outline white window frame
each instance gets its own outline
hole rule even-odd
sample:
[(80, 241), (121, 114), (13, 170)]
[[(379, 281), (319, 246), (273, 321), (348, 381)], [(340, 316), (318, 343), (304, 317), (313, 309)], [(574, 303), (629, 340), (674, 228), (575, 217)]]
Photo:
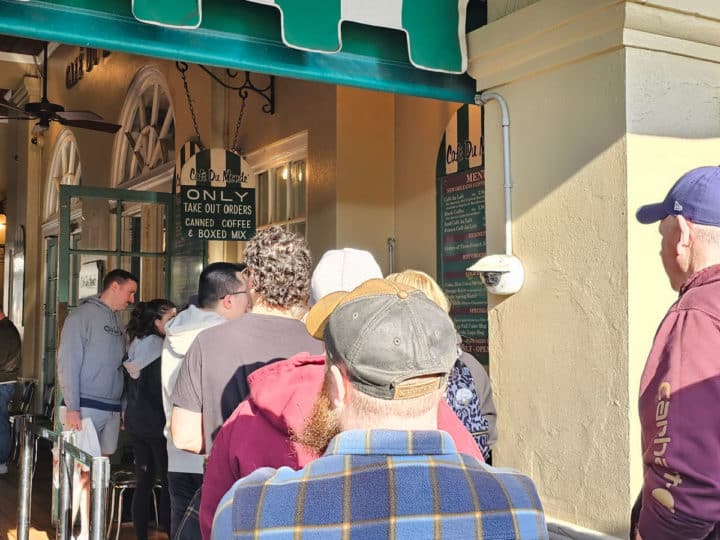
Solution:
[[(256, 195), (259, 196), (259, 176), (266, 172), (268, 176), (268, 199), (264, 203), (268, 207), (269, 222), (265, 224), (258, 223), (257, 229), (261, 230), (273, 226), (281, 226), (288, 229), (291, 225), (303, 225), (305, 238), (307, 234), (307, 224), (308, 194), (307, 187), (308, 165), (308, 131), (303, 131), (254, 151), (244, 156), (250, 167), (256, 189)], [(304, 160), (306, 165), (305, 176), (302, 180), (305, 186), (304, 193), (304, 204), (305, 212), (303, 216), (296, 216), (292, 218), (285, 216), (280, 217), (271, 215), (275, 206), (274, 175), (275, 170), (296, 161)], [(256, 200), (256, 209), (260, 207), (262, 201)], [(289, 202), (289, 182), (288, 191), (286, 198)]]
[[(42, 226), (43, 236), (59, 235), (59, 185), (80, 185), (82, 173), (82, 163), (76, 138), (72, 130), (64, 127), (55, 141), (52, 151), (45, 184), (45, 194), (43, 202), (43, 219)], [(76, 201), (72, 201), (71, 214), (71, 221), (77, 224), (81, 215), (81, 205)]]
[[(174, 104), (166, 78), (160, 69), (153, 65), (146, 65), (137, 72), (128, 90), (120, 117), (121, 128), (115, 136), (111, 172), (111, 187), (140, 190), (170, 191), (174, 172), (175, 160), (174, 152), (176, 142)], [(133, 177), (127, 177), (130, 173), (126, 168), (126, 157), (133, 151), (125, 134), (132, 126), (142, 104), (143, 95), (149, 91), (153, 93), (152, 104), (152, 113), (154, 118), (145, 118), (146, 126), (143, 131), (152, 130), (147, 136), (152, 149), (146, 148), (145, 153), (151, 153), (149, 160), (153, 166), (148, 166)], [(168, 130), (172, 130), (174, 143), (167, 147), (168, 160), (156, 165), (157, 158), (161, 157), (158, 139), (162, 135), (167, 137)], [(160, 117), (158, 103), (161, 98), (166, 99), (168, 103), (168, 109), (164, 116)], [(136, 143), (140, 143), (140, 135)]]

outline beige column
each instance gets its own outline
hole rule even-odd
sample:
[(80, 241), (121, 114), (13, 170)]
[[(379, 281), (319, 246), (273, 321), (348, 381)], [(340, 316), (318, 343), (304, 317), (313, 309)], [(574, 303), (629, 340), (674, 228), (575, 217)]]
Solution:
[[(15, 291), (14, 294), (24, 294), (24, 322), (22, 375), (30, 377), (38, 377), (42, 370), (42, 343), (43, 315), (42, 308), (45, 302), (42, 296), (43, 262), (44, 250), (41, 230), (42, 198), (44, 191), (44, 176), (42, 168), (43, 144), (32, 144), (32, 129), (36, 122), (27, 122), (23, 129), (18, 129), (18, 140), (19, 152), (26, 159), (25, 181), (18, 179), (18, 184), (26, 186), (24, 215), (25, 239), (25, 248), (24, 291)], [(40, 83), (38, 78), (24, 77), (23, 83), (27, 93), (27, 102), (40, 101)]]
[[(501, 17), (469, 35), (470, 73), (476, 80), (478, 90), (491, 89), (504, 96), (510, 109), (513, 182), (513, 230), (515, 253), (524, 262), (527, 274), (525, 287), (515, 297), (490, 297), (490, 369), (499, 415), (500, 440), (495, 457), (498, 464), (519, 468), (534, 478), (548, 515), (618, 537), (626, 536), (630, 508), (642, 484), (636, 394), (640, 375), (656, 326), (673, 299), (658, 258), (659, 240), (656, 228), (637, 225), (633, 216), (638, 204), (661, 199), (677, 176), (691, 167), (718, 162), (720, 78), (720, 4), (707, 0), (657, 0), (653, 2), (613, 0), (541, 0), (507, 15), (490, 1), (490, 11)], [(489, 253), (503, 251), (502, 139), (497, 104), (486, 106), (485, 132)]]

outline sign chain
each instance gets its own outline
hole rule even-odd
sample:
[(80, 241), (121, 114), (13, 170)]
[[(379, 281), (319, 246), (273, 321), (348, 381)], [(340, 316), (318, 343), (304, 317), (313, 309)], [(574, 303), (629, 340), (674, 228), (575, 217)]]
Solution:
[(239, 141), (240, 130), (246, 106), (247, 95), (241, 95), (241, 105), (239, 114), (234, 133), (232, 150), (240, 154), (241, 152)]
[(188, 64), (184, 62), (176, 61), (176, 67), (180, 72), (188, 104), (190, 110), (195, 133), (198, 143), (201, 141), (197, 119), (196, 114), (191, 96), (187, 79), (186, 74), (189, 68)]

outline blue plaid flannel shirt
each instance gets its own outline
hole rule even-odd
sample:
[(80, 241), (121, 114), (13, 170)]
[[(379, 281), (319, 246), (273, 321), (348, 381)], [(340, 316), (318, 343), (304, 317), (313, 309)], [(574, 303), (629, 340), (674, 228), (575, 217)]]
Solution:
[(515, 471), (490, 467), (469, 456), (457, 453), (451, 437), (443, 431), (421, 431), (355, 430), (341, 433), (331, 441), (325, 454), (298, 472), (286, 467), (278, 469), (263, 468), (236, 482), (220, 502), (214, 519), (212, 540), (239, 539), (411, 539), (462, 539), (477, 538), (510, 540), (514, 539), (533, 540), (548, 538), (542, 506), (532, 480)]

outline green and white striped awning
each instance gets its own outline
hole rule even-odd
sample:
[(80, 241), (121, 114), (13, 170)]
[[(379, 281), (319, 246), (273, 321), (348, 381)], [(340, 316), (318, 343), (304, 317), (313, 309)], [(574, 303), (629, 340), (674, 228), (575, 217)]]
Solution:
[[(255, 3), (273, 6), (281, 13), (282, 39), (286, 46), (314, 52), (335, 53), (342, 49), (342, 22), (353, 22), (377, 27), (403, 31), (407, 35), (408, 57), (413, 66), (423, 69), (451, 73), (465, 73), (467, 65), (466, 38), (465, 33), (468, 0), (247, 0)], [(202, 24), (203, 0), (132, 0), (133, 14), (137, 19), (147, 23), (176, 28), (197, 28)]]
[(485, 3), (480, 0), (74, 0), (0, 0), (0, 33), (208, 65), (452, 101), (472, 103), (475, 91), (473, 79), (466, 75), (466, 19), (484, 21)]

